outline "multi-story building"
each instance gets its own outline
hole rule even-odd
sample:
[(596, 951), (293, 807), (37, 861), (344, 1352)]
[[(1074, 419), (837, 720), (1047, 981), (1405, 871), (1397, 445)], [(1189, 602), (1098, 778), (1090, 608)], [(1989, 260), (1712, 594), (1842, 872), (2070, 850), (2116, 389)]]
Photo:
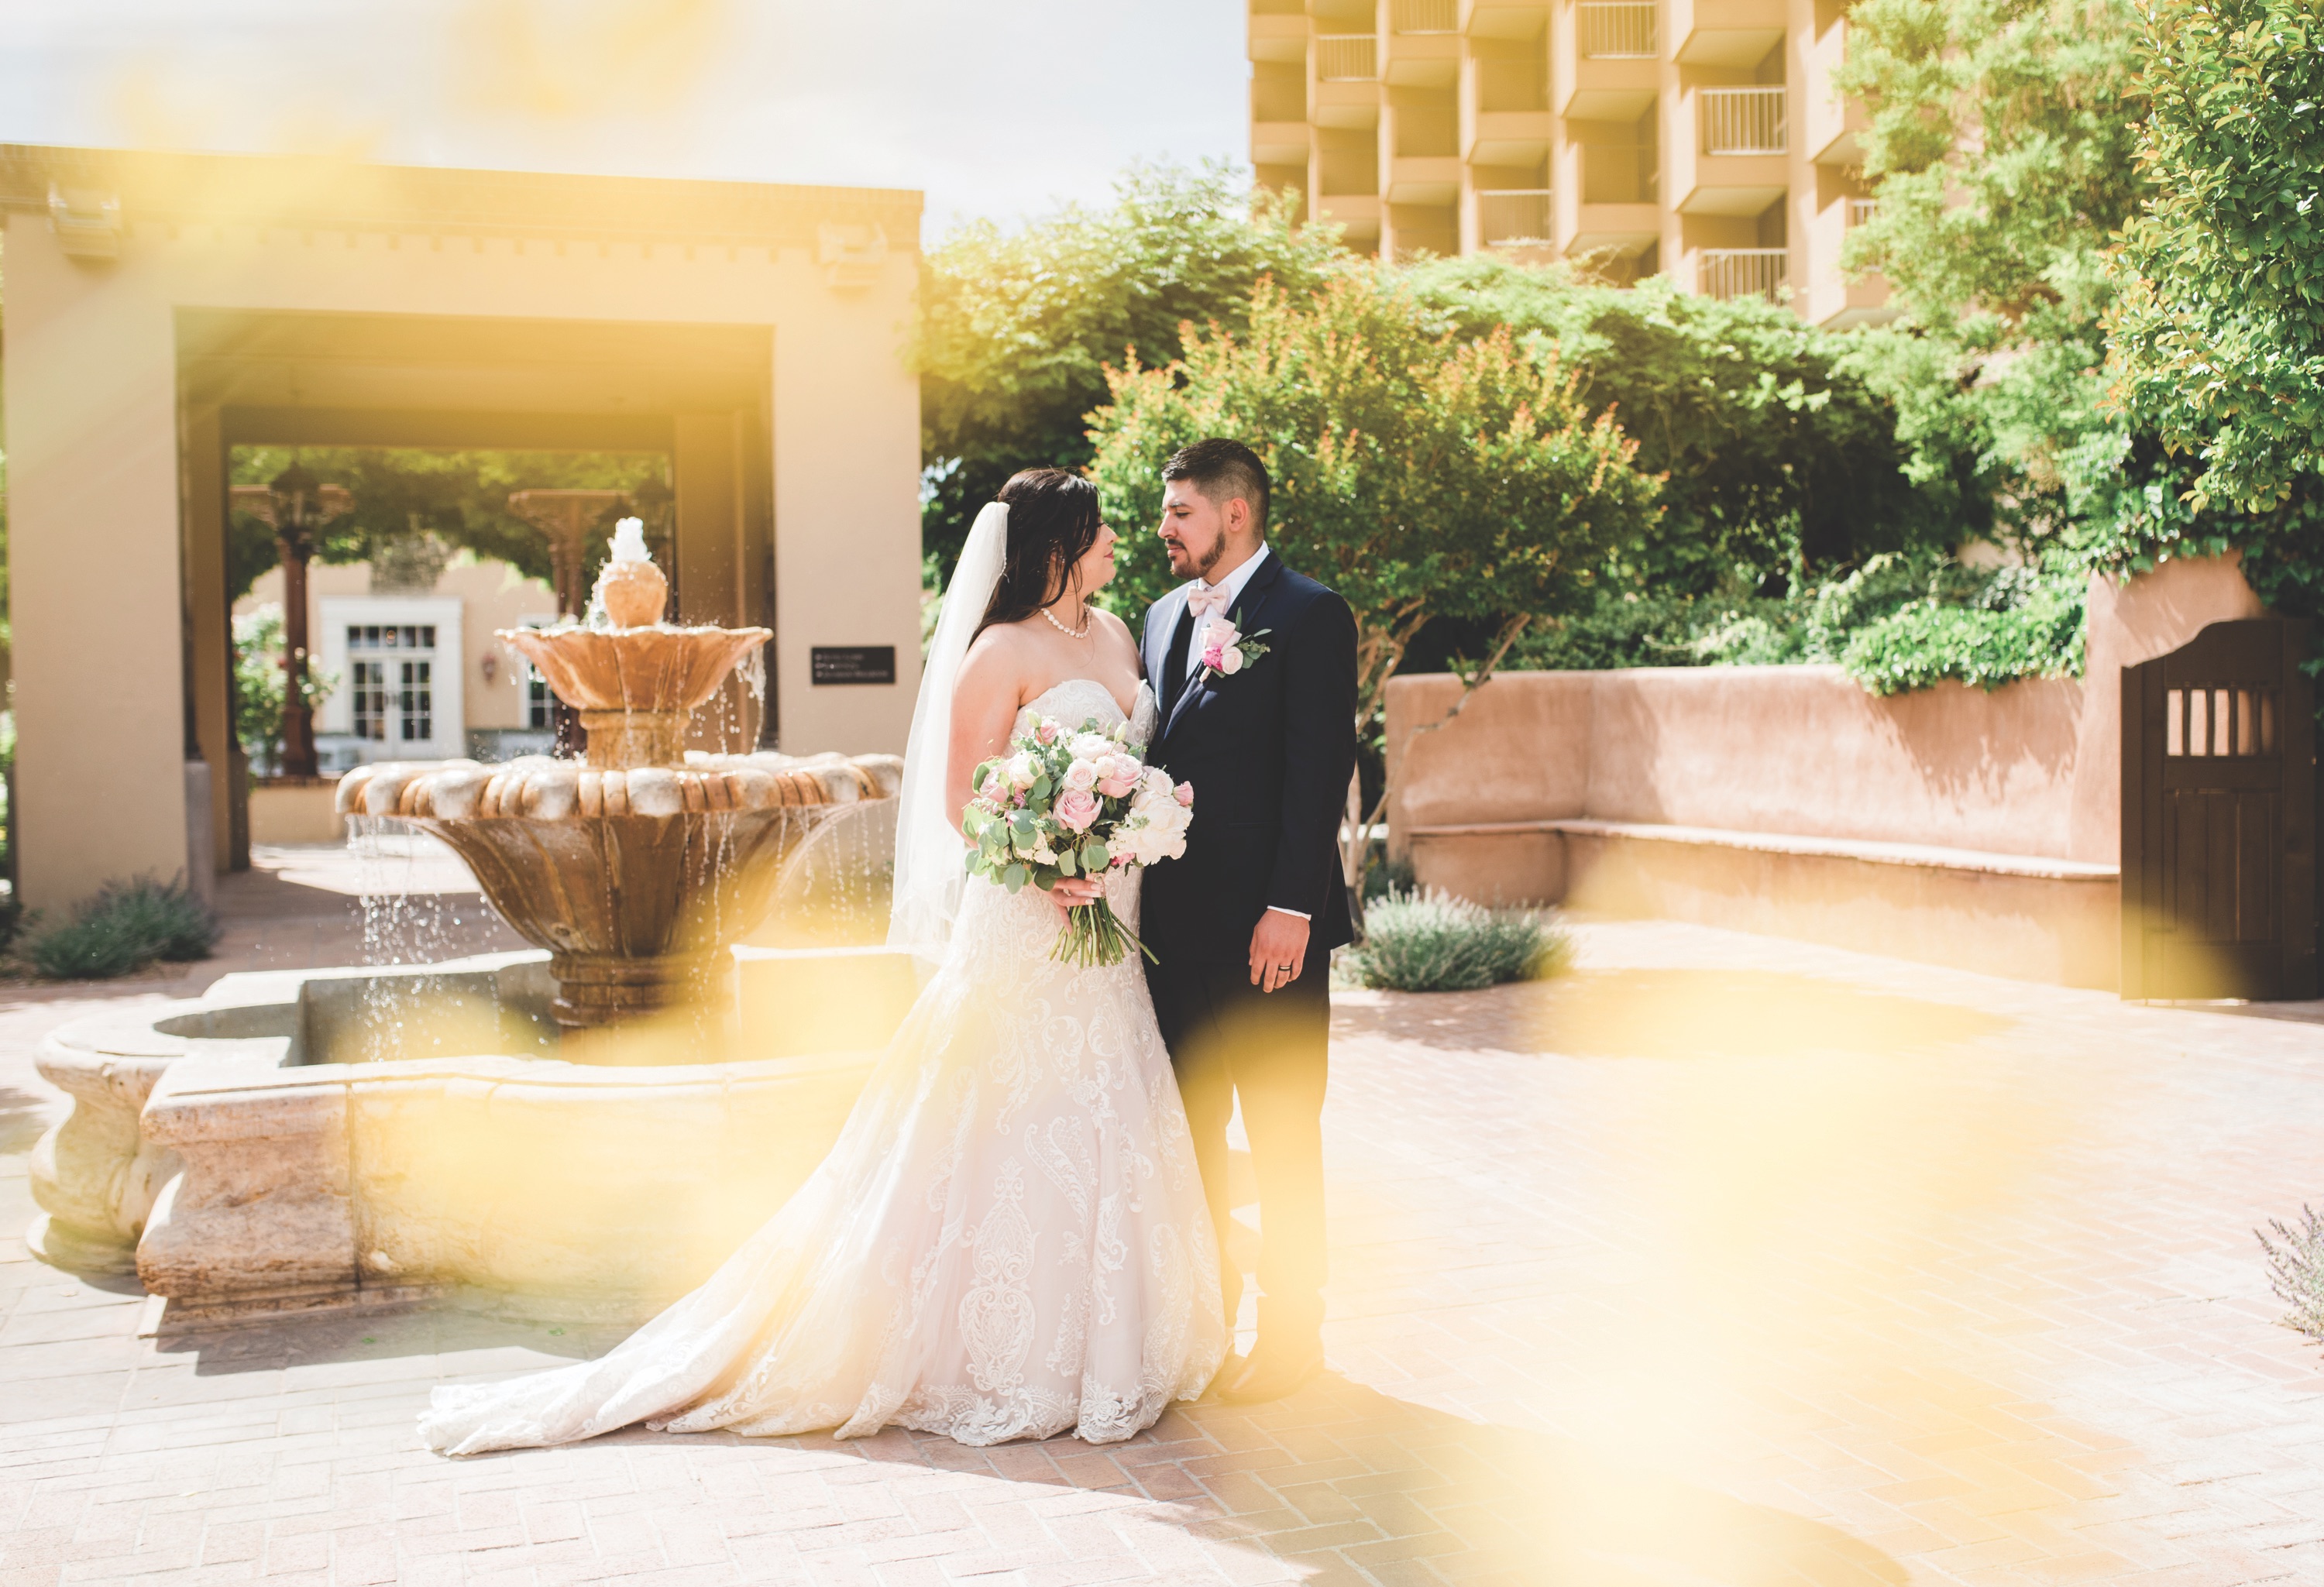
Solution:
[(1831, 0), (1250, 0), (1252, 159), (1261, 182), (1300, 189), (1310, 214), (1341, 223), (1351, 244), (1389, 257), (1497, 249), (1584, 261), (1616, 281), (1667, 272), (1688, 289), (1719, 296), (1767, 295), (1817, 324), (1845, 326), (1886, 318), (1886, 286), (1877, 278), (1848, 281), (1839, 263), (1845, 230), (1869, 211), (1855, 142), (1862, 115), (1831, 89), (1844, 31), (1844, 5)]

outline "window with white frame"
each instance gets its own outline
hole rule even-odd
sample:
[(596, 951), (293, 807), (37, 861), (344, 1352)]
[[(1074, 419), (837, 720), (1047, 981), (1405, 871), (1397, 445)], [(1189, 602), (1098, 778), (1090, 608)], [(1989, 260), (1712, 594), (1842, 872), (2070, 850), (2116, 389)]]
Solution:
[(327, 597), (320, 602), (320, 663), (339, 683), (325, 702), (318, 729), (351, 739), (354, 752), (362, 759), (406, 759), (463, 753), (466, 736), (461, 683), (462, 608), (457, 599), (378, 595), (367, 597)]
[(376, 743), (403, 745), (429, 743), (436, 737), (434, 675), (438, 631), (433, 623), (350, 623), (346, 626), (345, 643), (352, 687), (351, 702), (355, 736)]

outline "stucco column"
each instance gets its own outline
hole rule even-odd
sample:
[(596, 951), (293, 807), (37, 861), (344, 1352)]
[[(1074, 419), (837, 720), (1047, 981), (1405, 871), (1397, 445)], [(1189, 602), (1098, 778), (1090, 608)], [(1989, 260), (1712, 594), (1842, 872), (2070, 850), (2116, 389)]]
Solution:
[(67, 259), (43, 218), (14, 212), (6, 217), (5, 379), (9, 433), (10, 558), (18, 753), (14, 786), (21, 835), (19, 880), (28, 906), (57, 911), (86, 897), (106, 880), (144, 872), (168, 878), (187, 869), (176, 365), (171, 310), (161, 294), (121, 287), (140, 263), (80, 264)]
[(226, 590), (226, 462), (217, 405), (202, 404), (186, 409), (180, 422), (180, 458), (190, 679), (196, 739), (209, 776), (213, 854), (220, 872), (246, 867), (246, 853), (237, 853), (234, 812), (236, 800), (244, 797), (233, 723), (231, 611)]

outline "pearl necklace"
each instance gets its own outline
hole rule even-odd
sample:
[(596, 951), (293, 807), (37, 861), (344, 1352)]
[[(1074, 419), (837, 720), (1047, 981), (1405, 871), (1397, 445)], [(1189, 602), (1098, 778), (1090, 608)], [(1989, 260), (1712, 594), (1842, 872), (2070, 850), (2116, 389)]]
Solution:
[(1047, 606), (1039, 608), (1041, 615), (1058, 632), (1072, 639), (1080, 640), (1085, 638), (1089, 632), (1092, 620), (1089, 608), (1084, 604), (1083, 622), (1078, 628), (1068, 627), (1057, 619)]

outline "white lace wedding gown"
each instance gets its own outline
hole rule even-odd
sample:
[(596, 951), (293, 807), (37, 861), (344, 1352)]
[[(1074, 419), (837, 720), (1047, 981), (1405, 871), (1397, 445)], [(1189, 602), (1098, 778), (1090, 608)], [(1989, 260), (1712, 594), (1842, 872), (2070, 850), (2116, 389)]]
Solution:
[[(1059, 919), (1047, 896), (1030, 889), (1015, 896), (972, 877), (942, 966), (916, 1001), (825, 1159), (795, 1195), (707, 1280), (604, 1357), (485, 1386), (438, 1387), (420, 1427), (428, 1445), (452, 1455), (583, 1439), (641, 1421), (658, 1428), (774, 1435), (835, 1427), (845, 1438), (896, 1424), (978, 1445), (1072, 1431), (1090, 1442), (1120, 1441), (1153, 1424), (1171, 1401), (1200, 1394), (1225, 1353), (1215, 1245), (1179, 1095), (1136, 955), (1111, 968), (1084, 969), (1049, 958)], [(1120, 706), (1101, 683), (1076, 679), (1049, 690), (1027, 707), (1069, 724), (1120, 722)], [(1137, 872), (1109, 884), (1114, 909), (1135, 920)], [(1156, 713), (1151, 692), (1140, 688), (1138, 735), (1150, 738)]]

